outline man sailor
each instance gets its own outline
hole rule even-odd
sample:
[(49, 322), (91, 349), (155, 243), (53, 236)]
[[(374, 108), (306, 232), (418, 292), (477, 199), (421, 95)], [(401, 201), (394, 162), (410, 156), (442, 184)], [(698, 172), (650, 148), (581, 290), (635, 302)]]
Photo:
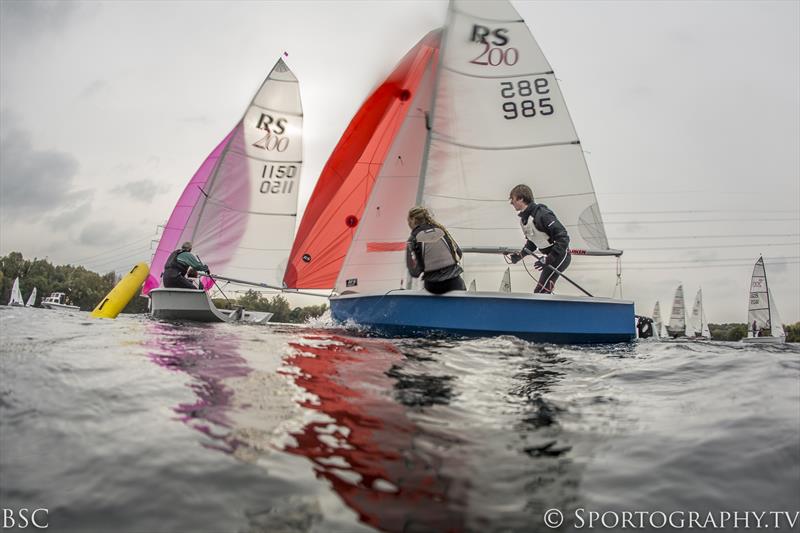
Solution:
[(188, 277), (196, 277), (198, 272), (203, 272), (210, 275), (209, 267), (201, 262), (198, 257), (191, 253), (192, 247), (192, 243), (188, 241), (182, 244), (181, 248), (172, 252), (165, 263), (164, 271), (162, 275), (164, 287), (169, 288), (177, 288), (198, 289), (198, 286)]
[(514, 187), (510, 192), (509, 197), (510, 203), (518, 213), (522, 230), (526, 238), (526, 242), (522, 250), (508, 255), (512, 263), (517, 263), (526, 255), (531, 255), (537, 248), (546, 256), (535, 264), (535, 268), (542, 271), (534, 293), (551, 294), (560, 272), (563, 272), (569, 265), (571, 261), (568, 232), (551, 210), (544, 205), (535, 203), (532, 191), (527, 185), (521, 184)]

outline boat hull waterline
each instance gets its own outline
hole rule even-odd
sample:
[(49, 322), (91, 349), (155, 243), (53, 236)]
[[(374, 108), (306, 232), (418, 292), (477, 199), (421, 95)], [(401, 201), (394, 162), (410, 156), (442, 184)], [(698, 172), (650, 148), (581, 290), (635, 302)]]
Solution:
[(510, 335), (531, 341), (578, 344), (629, 342), (635, 338), (635, 322), (633, 302), (603, 298), (505, 293), (454, 291), (444, 295), (434, 295), (424, 291), (399, 290), (384, 294), (349, 294), (331, 297), (330, 301), (332, 318), (341, 323), (353, 322), (365, 326), (378, 333), (390, 336), (411, 336), (435, 333), (470, 336), (487, 336)]
[(262, 312), (244, 311), (239, 315), (237, 311), (221, 310), (216, 308), (207, 292), (200, 290), (173, 288), (159, 288), (150, 290), (148, 295), (150, 299), (150, 313), (154, 318), (169, 320), (186, 320), (200, 322), (244, 322), (260, 324), (266, 324), (272, 316), (272, 313)]

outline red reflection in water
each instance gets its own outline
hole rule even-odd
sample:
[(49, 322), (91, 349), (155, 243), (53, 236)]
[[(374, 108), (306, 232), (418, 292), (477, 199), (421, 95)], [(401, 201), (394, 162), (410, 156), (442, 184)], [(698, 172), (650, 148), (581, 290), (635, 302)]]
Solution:
[(297, 445), (285, 448), (288, 452), (307, 457), (313, 462), (317, 475), (327, 480), (348, 506), (355, 510), (363, 522), (384, 531), (460, 531), (464, 529), (465, 486), (442, 473), (442, 457), (417, 446), (417, 438), (425, 431), (427, 443), (436, 438), (430, 432), (422, 429), (409, 417), (408, 409), (392, 398), (395, 381), (385, 374), (395, 364), (402, 362), (403, 357), (392, 344), (383, 341), (324, 335), (304, 337), (309, 343), (290, 343), (298, 353), (288, 357), (285, 362), (301, 371), (293, 375), (296, 384), (319, 399), (301, 401), (302, 406), (325, 414), (334, 421), (309, 423), (296, 435)]

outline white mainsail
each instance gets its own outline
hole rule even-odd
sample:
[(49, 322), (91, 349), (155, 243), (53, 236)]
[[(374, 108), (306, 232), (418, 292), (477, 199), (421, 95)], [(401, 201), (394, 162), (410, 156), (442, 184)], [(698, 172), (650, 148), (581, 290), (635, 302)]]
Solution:
[[(336, 284), (336, 291), (385, 291), (407, 286), (403, 250), (377, 252), (381, 244), (404, 242), (407, 236), (406, 213), (413, 204), (428, 206), (436, 219), (448, 229), (462, 249), (507, 247), (519, 248), (525, 243), (517, 217), (508, 202), (508, 192), (520, 182), (530, 185), (537, 201), (550, 206), (569, 231), (572, 247), (598, 252), (610, 251), (597, 201), (579, 140), (551, 68), (523, 20), (507, 0), (481, 1), (451, 0), (438, 65), (431, 64), (415, 96), (410, 112), (381, 170)], [(463, 263), (466, 278), (476, 279), (482, 286), (492, 286), (508, 265), (494, 254), (466, 254)]]
[(510, 266), (505, 271), (499, 288), (499, 292), (504, 292), (511, 293), (511, 287)]
[(653, 328), (655, 336), (660, 337), (664, 336), (662, 332), (663, 324), (660, 309), (660, 305), (658, 301), (656, 301), (653, 312)]
[(702, 289), (699, 289), (695, 299), (692, 312), (690, 325), (687, 329), (687, 333), (691, 329), (696, 337), (710, 338), (710, 333), (704, 311), (702, 295)]
[(23, 300), (19, 286), (19, 279), (18, 277), (14, 280), (12, 288), (10, 299), (7, 305), (14, 306), (24, 306), (24, 300)]
[[(508, 201), (508, 193), (516, 184), (528, 184), (533, 191), (536, 202), (545, 204), (555, 212), (570, 233), (570, 247), (590, 250), (605, 250), (609, 248), (596, 197), (580, 142), (552, 69), (524, 21), (508, 1), (453, 1), (450, 5), (441, 55), (429, 151), (419, 198), (451, 232), (462, 249), (504, 246), (521, 247), (524, 243), (518, 219)], [(465, 271), (478, 277), (495, 278), (507, 266), (495, 256), (467, 254), (464, 263)]]
[(25, 304), (26, 307), (31, 307), (35, 305), (37, 293), (37, 289), (35, 286)]
[(281, 284), (294, 236), (302, 158), (302, 131), (303, 115), (298, 81), (283, 60), (279, 59), (252, 99), (239, 122), (207, 158), (188, 184), (174, 209), (165, 229), (152, 262), (144, 293), (158, 286), (167, 256), (185, 241), (193, 241), (193, 251), (215, 274), (238, 279)]
[(677, 287), (675, 294), (669, 322), (667, 329), (668, 333), (672, 336), (689, 336), (691, 332), (687, 328), (683, 289), (682, 284)]
[(755, 337), (763, 329), (769, 329), (771, 337), (785, 337), (785, 333), (770, 290), (768, 284), (763, 257), (759, 257), (755, 264), (751, 278), (748, 312), (748, 337)]

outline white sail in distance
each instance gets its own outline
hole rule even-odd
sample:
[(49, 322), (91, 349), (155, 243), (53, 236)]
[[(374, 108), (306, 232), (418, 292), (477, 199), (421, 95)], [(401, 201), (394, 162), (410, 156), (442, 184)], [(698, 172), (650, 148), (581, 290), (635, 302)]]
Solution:
[(663, 335), (662, 331), (663, 323), (660, 310), (660, 305), (658, 301), (656, 301), (653, 311), (653, 326), (654, 332), (657, 337), (662, 337)]
[(511, 291), (511, 285), (510, 266), (505, 271), (499, 288), (499, 292), (503, 292), (510, 293)]
[(671, 311), (670, 320), (667, 329), (669, 334), (673, 336), (689, 336), (692, 332), (689, 331), (687, 327), (683, 289), (682, 285), (679, 285), (676, 290)]
[(704, 311), (702, 293), (702, 289), (699, 289), (695, 299), (692, 312), (690, 325), (686, 331), (691, 330), (695, 336), (706, 338), (710, 338), (710, 333)]
[(748, 320), (747, 324), (749, 337), (755, 336), (763, 329), (768, 329), (772, 337), (784, 337), (785, 333), (768, 284), (763, 257), (760, 257), (755, 264), (751, 278), (748, 309)]
[(14, 280), (12, 288), (10, 299), (7, 305), (14, 306), (24, 306), (24, 302), (19, 286), (19, 279), (18, 277)]
[(25, 304), (26, 307), (31, 307), (35, 305), (36, 298), (37, 294), (37, 289), (35, 286)]

